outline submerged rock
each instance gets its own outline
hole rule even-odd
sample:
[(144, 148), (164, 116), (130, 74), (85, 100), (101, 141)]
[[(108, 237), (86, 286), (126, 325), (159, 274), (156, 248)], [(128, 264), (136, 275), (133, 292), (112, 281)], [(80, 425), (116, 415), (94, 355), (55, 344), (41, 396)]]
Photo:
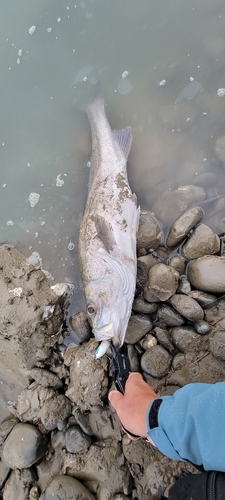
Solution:
[[(163, 193), (163, 194), (153, 206), (152, 209), (161, 222), (166, 225), (171, 224), (171, 222), (177, 219), (177, 216), (180, 216), (187, 209), (189, 205), (196, 204), (204, 200), (206, 196), (206, 194), (203, 188), (193, 185), (188, 185), (184, 186), (181, 186), (177, 189), (173, 191), (169, 190)], [(176, 244), (174, 239), (171, 243), (170, 239), (168, 243)]]
[(225, 257), (213, 256), (205, 256), (197, 259), (189, 264), (188, 269), (188, 277), (193, 287), (202, 291), (216, 293), (225, 293)]

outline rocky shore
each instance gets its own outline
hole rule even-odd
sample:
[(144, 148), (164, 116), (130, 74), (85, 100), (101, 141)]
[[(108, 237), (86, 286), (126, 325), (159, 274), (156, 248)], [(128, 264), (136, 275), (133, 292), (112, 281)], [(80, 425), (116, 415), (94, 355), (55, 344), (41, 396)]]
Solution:
[[(72, 319), (71, 325), (82, 343), (65, 346), (63, 341), (67, 333), (64, 321), (64, 315), (71, 290), (70, 286), (56, 284), (41, 266), (41, 262), (33, 255), (31, 259), (25, 259), (15, 248), (4, 244), (0, 249), (0, 288), (1, 312), (0, 335), (0, 362), (3, 369), (18, 382), (18, 400), (6, 403), (10, 414), (0, 425), (1, 460), (0, 465), (0, 497), (4, 500), (50, 500), (54, 498), (65, 500), (70, 498), (88, 500), (159, 500), (165, 489), (184, 466), (184, 462), (173, 462), (162, 455), (144, 440), (132, 441), (124, 434), (115, 413), (108, 403), (107, 393), (114, 380), (109, 368), (111, 355), (108, 351), (101, 359), (95, 360), (96, 341), (92, 338), (86, 315), (80, 311)], [(204, 217), (204, 206), (207, 196), (202, 186), (181, 186), (166, 198), (166, 211), (162, 199), (155, 203), (154, 212), (142, 212), (137, 240), (138, 256), (136, 294), (125, 340), (132, 371), (140, 371), (145, 379), (159, 395), (169, 395), (189, 382), (217, 382), (225, 379), (225, 274), (224, 237), (215, 233)], [(191, 465), (185, 463), (185, 468), (197, 472)]]

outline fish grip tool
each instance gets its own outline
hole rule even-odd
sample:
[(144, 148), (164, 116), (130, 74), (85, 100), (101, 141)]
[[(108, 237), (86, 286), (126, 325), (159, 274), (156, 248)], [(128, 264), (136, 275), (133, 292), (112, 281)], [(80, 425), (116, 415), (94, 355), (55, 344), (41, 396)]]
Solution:
[[(110, 345), (113, 357), (110, 367), (113, 374), (116, 387), (124, 396), (125, 390), (125, 385), (131, 371), (130, 368), (130, 364), (129, 359), (127, 353), (127, 349), (125, 344), (118, 352), (112, 342)], [(131, 436), (136, 438), (140, 438), (141, 436), (136, 435), (126, 429), (121, 422), (121, 425), (124, 431)]]

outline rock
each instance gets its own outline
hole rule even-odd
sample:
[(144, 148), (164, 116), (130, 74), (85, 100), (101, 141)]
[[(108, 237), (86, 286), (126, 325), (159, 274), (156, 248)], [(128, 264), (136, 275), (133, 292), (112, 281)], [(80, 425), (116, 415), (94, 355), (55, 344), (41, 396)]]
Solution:
[[(194, 204), (198, 203), (204, 200), (206, 195), (204, 189), (200, 187), (192, 185), (187, 185), (185, 186), (181, 186), (177, 189), (173, 191), (169, 190), (165, 191), (161, 197), (158, 200), (152, 207), (152, 209), (161, 222), (166, 225), (171, 224), (171, 222), (177, 219), (177, 216), (181, 216), (188, 206)], [(177, 245), (176, 238), (172, 238), (172, 241), (169, 237), (169, 244)], [(182, 225), (180, 237), (183, 233), (183, 227)], [(166, 243), (168, 247), (168, 242), (166, 242)]]
[(128, 344), (127, 347), (127, 352), (130, 364), (130, 368), (131, 372), (139, 372), (140, 370), (140, 364), (138, 354), (134, 346), (130, 344)]
[(148, 278), (148, 271), (147, 267), (143, 261), (137, 260), (137, 267), (136, 286), (136, 295), (142, 293), (143, 291)]
[(217, 176), (216, 173), (212, 172), (207, 172), (196, 176), (194, 180), (193, 179), (193, 184), (204, 188), (205, 189), (209, 188), (211, 186), (215, 185), (217, 180)]
[(147, 292), (153, 293), (156, 298), (161, 301), (165, 301), (169, 298), (174, 294), (176, 290), (178, 285), (179, 275), (173, 268), (164, 264), (158, 264), (149, 270), (149, 275), (148, 282), (145, 287), (144, 294), (145, 298), (149, 301), (149, 293)]
[(174, 349), (174, 346), (172, 342), (171, 343), (171, 338), (169, 332), (165, 329), (163, 329), (159, 327), (155, 327), (154, 330), (156, 337), (160, 345), (170, 352), (173, 353)]
[(204, 212), (201, 207), (196, 206), (187, 209), (184, 213), (178, 217), (172, 225), (169, 231), (166, 241), (166, 245), (170, 248), (179, 245), (187, 235), (192, 228), (199, 223), (203, 216)]
[(61, 394), (54, 394), (54, 396), (46, 401), (44, 403), (41, 410), (40, 415), (41, 420), (45, 428), (50, 431), (56, 429), (59, 423), (63, 422), (71, 413), (71, 404), (68, 398)]
[(33, 486), (30, 490), (29, 495), (29, 500), (39, 500), (39, 495), (38, 488), (37, 486)]
[(71, 351), (69, 365), (70, 363), (70, 378), (66, 395), (82, 412), (89, 411), (94, 405), (102, 405), (103, 400), (107, 393), (108, 389), (108, 363), (106, 355), (99, 359), (95, 359), (95, 352), (99, 343), (91, 339), (89, 342), (70, 350)]
[(179, 285), (177, 291), (178, 294), (189, 294), (191, 291), (191, 287), (190, 283), (185, 276), (181, 276), (179, 281)]
[(145, 248), (147, 250), (151, 249), (155, 249), (163, 243), (163, 235), (160, 224), (156, 218), (154, 213), (145, 211), (145, 212), (141, 211), (139, 225), (137, 236), (137, 249)]
[(10, 470), (10, 469), (7, 465), (0, 460), (0, 490), (1, 490), (9, 474)]
[(225, 166), (225, 134), (217, 139), (215, 144), (214, 151), (219, 161), (222, 165), (224, 168)]
[(99, 406), (93, 406), (93, 407), (89, 416), (90, 425), (92, 430), (92, 434), (98, 439), (102, 440), (105, 439), (110, 438), (117, 441), (117, 442), (121, 440), (121, 425), (119, 420), (114, 410), (111, 406), (109, 409), (104, 409)]
[(162, 324), (160, 325), (171, 326), (181, 326), (185, 321), (183, 317), (176, 311), (171, 307), (168, 305), (162, 305), (158, 310), (158, 322)]
[(128, 500), (132, 498), (127, 496), (126, 496), (121, 493), (119, 493), (115, 495), (114, 494), (111, 500)]
[(214, 383), (225, 380), (225, 366), (224, 361), (214, 357), (211, 353), (204, 350), (196, 354), (195, 352), (188, 352), (185, 354), (178, 353), (174, 358), (171, 371), (167, 376), (167, 384), (172, 385), (177, 385), (181, 387), (189, 383), (194, 383), (198, 382), (203, 383)]
[(27, 470), (16, 470), (12, 472), (5, 486), (3, 496), (3, 500), (11, 500), (15, 498), (18, 500), (29, 500), (29, 492), (31, 484), (36, 480), (36, 475), (32, 469)]
[(157, 344), (146, 351), (142, 356), (141, 361), (141, 365), (142, 369), (153, 377), (160, 378), (167, 374), (169, 371), (172, 360), (172, 356), (162, 347)]
[(89, 414), (86, 414), (82, 413), (78, 408), (72, 411), (77, 423), (81, 428), (86, 435), (91, 436), (93, 435), (92, 428), (91, 430), (89, 419)]
[(34, 368), (29, 371), (29, 376), (33, 379), (39, 384), (44, 387), (62, 388), (63, 384), (63, 383), (58, 376), (51, 372), (42, 368)]
[(173, 257), (172, 257), (169, 262), (169, 266), (173, 267), (179, 274), (182, 274), (184, 272), (185, 266), (185, 262), (183, 258), (177, 255)]
[(188, 277), (193, 287), (202, 291), (216, 293), (225, 293), (225, 257), (213, 256), (205, 256), (197, 259), (189, 264), (188, 269)]
[(79, 427), (79, 426), (74, 425), (69, 427), (66, 431), (65, 436), (65, 440), (66, 450), (70, 453), (82, 453), (87, 451), (90, 446), (92, 441), (90, 437), (91, 436), (86, 436), (83, 432)]
[(91, 331), (90, 324), (89, 324), (87, 316), (82, 312), (78, 312), (78, 313), (72, 316), (70, 320), (71, 326), (81, 343), (85, 342), (89, 340), (91, 336)]
[(200, 305), (199, 305), (197, 301), (188, 296), (180, 294), (175, 294), (170, 299), (170, 304), (183, 316), (187, 319), (194, 322), (202, 320), (204, 316), (204, 312)]
[(215, 332), (214, 336), (210, 339), (210, 350), (211, 352), (215, 357), (220, 359), (224, 361), (225, 359), (225, 331), (221, 330), (223, 331), (219, 331)]
[(171, 333), (171, 338), (175, 346), (182, 352), (189, 352), (198, 351), (199, 348), (202, 344), (202, 340), (200, 336), (196, 334), (195, 330), (192, 327), (188, 326), (182, 326), (180, 327), (176, 327), (172, 328)]
[(79, 498), (86, 500), (95, 500), (94, 496), (92, 495), (82, 483), (75, 479), (69, 476), (65, 475), (62, 475), (54, 477), (50, 484), (40, 496), (40, 500), (67, 500)]
[(211, 328), (209, 324), (206, 321), (202, 320), (194, 323), (194, 327), (197, 333), (201, 335), (204, 335), (210, 332)]
[(64, 461), (64, 470), (66, 470), (69, 475), (88, 483), (92, 492), (97, 494), (98, 500), (110, 500), (114, 494), (121, 492), (125, 494), (130, 494), (130, 474), (127, 463), (125, 461), (120, 444), (111, 439), (105, 439), (103, 443), (97, 442), (96, 444), (92, 444), (88, 451), (85, 455), (85, 459), (81, 460), (79, 455), (70, 454), (66, 453)]
[(206, 255), (210, 255), (214, 254), (218, 252), (220, 248), (220, 240), (219, 238), (210, 227), (203, 224), (199, 224), (193, 231), (192, 235), (188, 238), (187, 242), (183, 246), (181, 252), (184, 258), (187, 260), (195, 259)]
[(202, 292), (203, 291), (196, 290), (192, 290), (188, 295), (192, 298), (196, 300), (204, 309), (205, 310), (212, 307), (212, 305), (216, 304), (217, 302), (217, 297), (214, 295)]
[(47, 446), (47, 440), (46, 436), (42, 435), (40, 431), (35, 426), (28, 424), (19, 423), (14, 426), (11, 432), (4, 443), (2, 447), (2, 460), (6, 465), (12, 469), (21, 469), (28, 468), (39, 460), (44, 454), (46, 450)]
[(143, 315), (137, 314), (131, 316), (128, 325), (125, 337), (125, 342), (129, 344), (134, 344), (139, 341), (142, 337), (152, 329), (152, 321), (147, 317)]
[(154, 336), (150, 334), (146, 334), (139, 342), (139, 344), (145, 351), (153, 346), (157, 345), (157, 340)]
[(61, 329), (64, 317), (63, 305), (65, 299), (61, 297), (57, 297), (50, 288), (51, 283), (41, 270), (27, 265), (25, 257), (14, 248), (8, 245), (4, 245), (0, 247), (0, 296), (1, 298), (0, 307), (4, 314), (2, 317), (1, 328), (2, 333), (0, 337), (0, 364), (14, 374), (16, 381), (24, 386), (20, 390), (28, 384), (27, 370), (35, 366), (37, 362), (45, 360), (50, 355), (51, 347), (62, 340)]
[(134, 299), (132, 307), (133, 311), (144, 314), (151, 314), (155, 312), (158, 308), (158, 304), (156, 303), (150, 303), (144, 299), (145, 298), (141, 295), (138, 296), (138, 297)]
[(40, 386), (34, 381), (31, 385), (24, 389), (18, 397), (18, 402), (14, 406), (10, 406), (10, 411), (20, 418), (21, 421), (27, 421), (31, 422), (36, 423), (41, 419), (40, 415), (43, 404), (47, 402), (47, 400), (53, 398), (55, 395), (55, 390), (51, 388), (47, 388)]
[(0, 447), (1, 447), (3, 443), (15, 425), (19, 422), (18, 418), (11, 416), (8, 417), (4, 420), (3, 421), (0, 426)]
[(156, 264), (158, 263), (158, 262), (157, 258), (151, 255), (152, 254), (148, 254), (143, 256), (138, 257), (137, 262), (143, 262), (147, 268), (147, 270), (148, 270)]

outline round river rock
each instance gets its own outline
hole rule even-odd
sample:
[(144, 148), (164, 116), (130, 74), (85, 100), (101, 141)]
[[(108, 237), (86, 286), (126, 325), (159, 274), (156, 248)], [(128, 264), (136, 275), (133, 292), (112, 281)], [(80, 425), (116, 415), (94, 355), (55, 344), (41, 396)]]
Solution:
[(152, 321), (146, 316), (139, 314), (131, 315), (128, 325), (125, 337), (125, 342), (129, 344), (134, 344), (139, 341), (142, 337), (152, 329)]
[(146, 350), (141, 359), (141, 366), (144, 372), (145, 372), (153, 377), (158, 378), (162, 377), (168, 373), (169, 371), (172, 360), (172, 356), (162, 347), (158, 345), (156, 345), (147, 350)]
[(23, 423), (19, 423), (14, 426), (11, 432), (4, 443), (2, 449), (2, 460), (6, 465), (12, 469), (23, 469), (29, 467), (33, 464), (37, 462), (44, 454), (46, 450), (47, 446), (47, 440), (46, 436), (42, 435), (38, 428), (32, 425)]
[(70, 500), (72, 499), (95, 500), (94, 497), (81, 482), (69, 476), (64, 475), (62, 476), (55, 476), (50, 484), (40, 496), (40, 500)]
[(152, 303), (152, 293), (156, 298), (156, 300), (165, 301), (169, 299), (175, 292), (178, 286), (179, 274), (173, 267), (159, 263), (149, 270), (149, 277), (148, 282), (145, 288), (144, 293), (145, 299)]
[(213, 355), (223, 360), (225, 360), (225, 331), (217, 331), (214, 335), (210, 340), (210, 349)]
[(170, 302), (173, 307), (181, 314), (187, 319), (194, 322), (202, 320), (204, 316), (204, 312), (200, 305), (199, 305), (197, 301), (188, 296), (180, 294), (176, 294), (170, 298)]
[(175, 221), (171, 227), (168, 235), (166, 241), (166, 245), (170, 248), (175, 246), (182, 242), (182, 241), (189, 232), (203, 217), (204, 213), (201, 207), (196, 206), (189, 208), (179, 217)]
[(154, 249), (158, 248), (163, 242), (163, 234), (161, 230), (161, 226), (156, 218), (154, 213), (145, 211), (146, 212), (141, 212), (140, 217), (139, 227), (137, 235), (137, 248)]
[(207, 292), (220, 293), (225, 293), (225, 257), (213, 256), (205, 256), (197, 259), (189, 264), (188, 269), (188, 277), (193, 287), (199, 290)]
[(218, 252), (220, 248), (220, 240), (219, 238), (210, 227), (204, 224), (201, 224), (195, 228), (192, 234), (182, 248), (182, 253), (183, 257), (187, 260), (195, 259), (201, 257), (205, 255), (210, 255), (214, 254)]

